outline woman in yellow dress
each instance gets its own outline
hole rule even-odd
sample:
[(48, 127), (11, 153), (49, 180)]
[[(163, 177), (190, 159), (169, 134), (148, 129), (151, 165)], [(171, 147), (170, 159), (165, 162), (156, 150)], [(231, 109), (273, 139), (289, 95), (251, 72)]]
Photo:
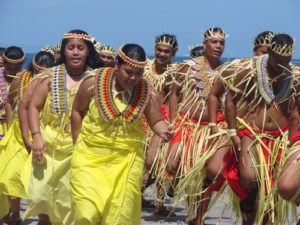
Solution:
[[(0, 156), (0, 194), (8, 197), (10, 208), (10, 215), (5, 216), (4, 221), (10, 224), (17, 224), (20, 219), (20, 198), (26, 198), (25, 190), (20, 177), (23, 167), (28, 157), (28, 152), (30, 152), (30, 147), (28, 143), (24, 145), (20, 128), (20, 124), (27, 124), (27, 111), (22, 110), (22, 115), (19, 119), (16, 112), (19, 107), (16, 107), (19, 103), (25, 92), (30, 85), (29, 83), (35, 75), (47, 67), (53, 66), (54, 62), (54, 57), (51, 53), (41, 51), (34, 57), (32, 62), (27, 71), (22, 72), (11, 82), (7, 104), (9, 104), (13, 110), (13, 114), (12, 118), (9, 122), (11, 125), (3, 139), (0, 142), (1, 155)], [(23, 132), (28, 134), (28, 125), (27, 128), (27, 132)]]
[(143, 79), (143, 70), (146, 63), (146, 56), (143, 48), (135, 44), (127, 44), (120, 49), (116, 58), (116, 68), (102, 68), (93, 72), (81, 85), (74, 101), (71, 119), (73, 140), (76, 144), (73, 153), (71, 165), (71, 195), (75, 220), (75, 225), (139, 225), (141, 220), (141, 187), (144, 164), (142, 121), (142, 115), (145, 115), (150, 127), (165, 141), (169, 141), (173, 135), (163, 117), (160, 111), (160, 105), (158, 96), (148, 81)]
[(41, 82), (35, 91), (29, 106), (29, 122), (32, 139), (32, 155), (34, 160), (27, 165), (23, 177), (24, 183), (28, 180), (29, 184), (27, 196), (29, 200), (27, 211), (25, 213), (24, 218), (39, 215), (39, 225), (55, 224), (66, 224), (70, 225), (72, 222), (69, 188), (69, 173), (71, 157), (73, 148), (71, 134), (70, 122), (71, 106), (79, 85), (85, 76), (86, 72), (90, 67), (95, 69), (98, 58), (90, 37), (86, 32), (79, 30), (74, 30), (65, 34), (62, 41), (61, 54), (61, 64), (49, 69), (47, 78)]
[(8, 129), (8, 127), (7, 118), (11, 116), (11, 111), (7, 103), (5, 102), (7, 101), (9, 88), (11, 83), (16, 76), (16, 74), (22, 71), (22, 66), (25, 58), (25, 54), (23, 50), (19, 47), (14, 46), (10, 46), (4, 50), (2, 57), (3, 57), (3, 67), (0, 68), (0, 140), (2, 139)]

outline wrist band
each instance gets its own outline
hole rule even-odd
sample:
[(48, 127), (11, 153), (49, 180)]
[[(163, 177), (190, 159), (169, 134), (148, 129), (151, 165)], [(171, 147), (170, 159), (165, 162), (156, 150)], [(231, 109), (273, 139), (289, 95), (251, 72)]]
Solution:
[(237, 130), (235, 129), (229, 129), (228, 132), (228, 136), (230, 137), (237, 136)]
[(32, 132), (31, 134), (32, 138), (34, 135), (40, 134), (38, 135), (42, 134), (38, 131), (34, 132)]
[(210, 127), (211, 127), (218, 125), (214, 122), (209, 122), (208, 125)]

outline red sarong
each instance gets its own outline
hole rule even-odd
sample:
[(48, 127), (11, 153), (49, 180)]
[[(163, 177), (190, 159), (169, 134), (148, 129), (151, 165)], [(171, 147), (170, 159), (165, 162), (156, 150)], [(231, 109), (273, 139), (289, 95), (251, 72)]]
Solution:
[[(223, 175), (232, 189), (241, 200), (247, 199), (248, 195), (248, 193), (246, 189), (242, 186), (240, 181), (239, 172), (238, 162), (235, 155), (233, 150), (230, 150), (226, 155), (224, 158), (225, 167), (224, 168)], [(275, 138), (281, 136), (282, 132), (286, 131), (288, 129), (288, 125), (285, 125), (279, 130), (268, 131), (256, 129), (254, 130), (258, 133), (264, 133), (271, 136)], [(247, 136), (254, 140), (255, 139), (255, 135), (248, 129), (245, 128), (238, 131), (238, 136), (240, 137)], [(263, 145), (262, 147), (263, 153), (266, 165), (267, 163), (268, 165), (269, 158), (269, 154), (268, 149), (266, 149)], [(267, 138), (264, 137), (260, 139), (264, 144), (265, 146), (269, 146), (274, 144), (274, 140), (271, 140)], [(281, 155), (281, 151), (279, 151), (276, 157), (276, 161), (280, 161)], [(272, 181), (272, 186), (274, 182), (275, 181)]]
[[(185, 114), (183, 113), (179, 113), (180, 117), (177, 118), (175, 122), (175, 127), (180, 125), (181, 124), (182, 124), (180, 128), (178, 129), (173, 137), (170, 142), (170, 144), (173, 144), (181, 141), (182, 139), (182, 132), (185, 127), (190, 125), (182, 123), (183, 120), (186, 119), (193, 123), (197, 124), (198, 122), (198, 121), (192, 118), (187, 118)], [(220, 122), (224, 121), (225, 119), (224, 115), (220, 112), (218, 112), (217, 115), (217, 123)], [(190, 135), (186, 135), (185, 139), (186, 143), (190, 143)], [(203, 125), (208, 125), (208, 121), (201, 121), (200, 124)]]
[(169, 118), (169, 113), (168, 108), (166, 104), (161, 104), (160, 108), (161, 114), (162, 112), (163, 118), (167, 121), (171, 120)]
[[(192, 168), (194, 163), (191, 159), (190, 154), (191, 154), (189, 151), (192, 139), (193, 137), (194, 139), (193, 133), (195, 128), (199, 122), (199, 121), (196, 120), (191, 118), (186, 117), (186, 114), (182, 113), (180, 113), (180, 117), (177, 117), (176, 121), (175, 122), (175, 127), (179, 128), (170, 142), (170, 144), (178, 143), (179, 142), (184, 141), (185, 144), (184, 149), (185, 152), (183, 160), (182, 158), (183, 163), (183, 168)], [(225, 118), (222, 113), (218, 112), (217, 117), (217, 122), (220, 122), (225, 120)], [(201, 121), (200, 124), (203, 125), (208, 125), (208, 121)], [(203, 148), (198, 150), (203, 152), (208, 148), (205, 146), (203, 146)]]
[(292, 143), (294, 143), (298, 141), (299, 139), (300, 141), (300, 131), (298, 131), (293, 134), (293, 136), (288, 140)]

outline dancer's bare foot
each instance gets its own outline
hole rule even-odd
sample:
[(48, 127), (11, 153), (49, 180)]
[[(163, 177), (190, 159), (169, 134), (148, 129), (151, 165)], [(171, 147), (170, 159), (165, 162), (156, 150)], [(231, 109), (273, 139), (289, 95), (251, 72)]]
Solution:
[(44, 214), (40, 214), (38, 217), (38, 221), (37, 225), (51, 225), (50, 219), (48, 215)]

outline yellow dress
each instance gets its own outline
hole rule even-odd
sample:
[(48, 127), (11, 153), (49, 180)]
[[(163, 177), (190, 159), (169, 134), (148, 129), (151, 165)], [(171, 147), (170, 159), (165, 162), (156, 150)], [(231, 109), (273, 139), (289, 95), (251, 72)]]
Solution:
[[(72, 224), (70, 190), (69, 178), (70, 164), (73, 147), (71, 135), (70, 122), (70, 110), (69, 110), (64, 113), (56, 114), (52, 113), (52, 95), (49, 93), (43, 110), (41, 114), (41, 133), (47, 147), (44, 163), (40, 165), (33, 160), (32, 159), (32, 154), (25, 166), (22, 176), (23, 183), (29, 183), (27, 190), (27, 195), (29, 202), (28, 207), (24, 215), (24, 219), (30, 216), (36, 216), (40, 214), (45, 214), (49, 215), (52, 224)], [(68, 105), (68, 109), (72, 109), (71, 108), (77, 89), (67, 91)]]
[(9, 206), (7, 196), (11, 196), (15, 197), (26, 198), (26, 194), (25, 189), (20, 177), (25, 163), (28, 157), (28, 152), (24, 146), (22, 137), (19, 125), (19, 121), (16, 117), (11, 125), (9, 129), (6, 133), (4, 137), (0, 142), (0, 152), (1, 150), (0, 159), (0, 216), (1, 218), (9, 212)]
[[(134, 97), (129, 99), (139, 99), (140, 101), (127, 102), (125, 98), (115, 98), (111, 92), (111, 87), (106, 86), (106, 82), (111, 80), (109, 69), (104, 69), (103, 75), (108, 71), (108, 76), (98, 80), (96, 74), (95, 83), (95, 96), (91, 100), (88, 111), (83, 120), (81, 130), (76, 144), (74, 148), (71, 165), (71, 188), (72, 208), (74, 212), (75, 225), (139, 225), (141, 222), (141, 187), (144, 162), (143, 145), (144, 135), (142, 131), (142, 116), (144, 108), (149, 99), (150, 93), (149, 82), (143, 81), (145, 85), (137, 85), (142, 91)], [(139, 102), (133, 110), (129, 109), (137, 102)], [(136, 115), (135, 120), (130, 119), (132, 115)], [(113, 117), (111, 111), (118, 112)], [(106, 109), (110, 108), (111, 112), (102, 109)], [(107, 120), (110, 115), (112, 119)], [(139, 96), (144, 96), (142, 100)]]
[(0, 142), (0, 148), (2, 152), (0, 159), (1, 162), (0, 167), (0, 193), (5, 195), (17, 197), (24, 198), (26, 197), (26, 193), (22, 182), (20, 178), (21, 172), (28, 157), (28, 153), (24, 145), (19, 125), (19, 121), (16, 116), (12, 124), (4, 137)]
[[(88, 115), (84, 118), (79, 138), (74, 150), (71, 166), (71, 192), (76, 225), (136, 225), (140, 224), (141, 204), (141, 185), (143, 169), (144, 164), (142, 147), (143, 145), (142, 140), (144, 136), (142, 132), (142, 125), (141, 120), (131, 126), (123, 125), (122, 119), (117, 120), (112, 128), (110, 124), (99, 119), (99, 113), (94, 99), (90, 104)], [(117, 106), (120, 108), (125, 106), (120, 101), (116, 101)]]
[[(8, 214), (9, 206), (7, 196), (10, 196), (24, 198), (26, 197), (25, 189), (20, 177), (21, 172), (28, 157), (28, 153), (24, 145), (17, 115), (15, 110), (12, 121), (8, 130), (6, 132), (7, 126), (6, 120), (1, 126), (1, 128), (3, 124), (5, 128), (0, 131), (1, 132), (6, 131), (5, 135), (0, 142), (0, 196), (0, 218), (2, 218), (4, 214)], [(25, 75), (20, 79), (19, 83), (19, 87), (24, 91), (31, 77), (31, 72), (21, 73)], [(23, 93), (19, 88), (16, 99), (20, 99)], [(8, 83), (6, 83), (6, 87), (9, 87)]]

